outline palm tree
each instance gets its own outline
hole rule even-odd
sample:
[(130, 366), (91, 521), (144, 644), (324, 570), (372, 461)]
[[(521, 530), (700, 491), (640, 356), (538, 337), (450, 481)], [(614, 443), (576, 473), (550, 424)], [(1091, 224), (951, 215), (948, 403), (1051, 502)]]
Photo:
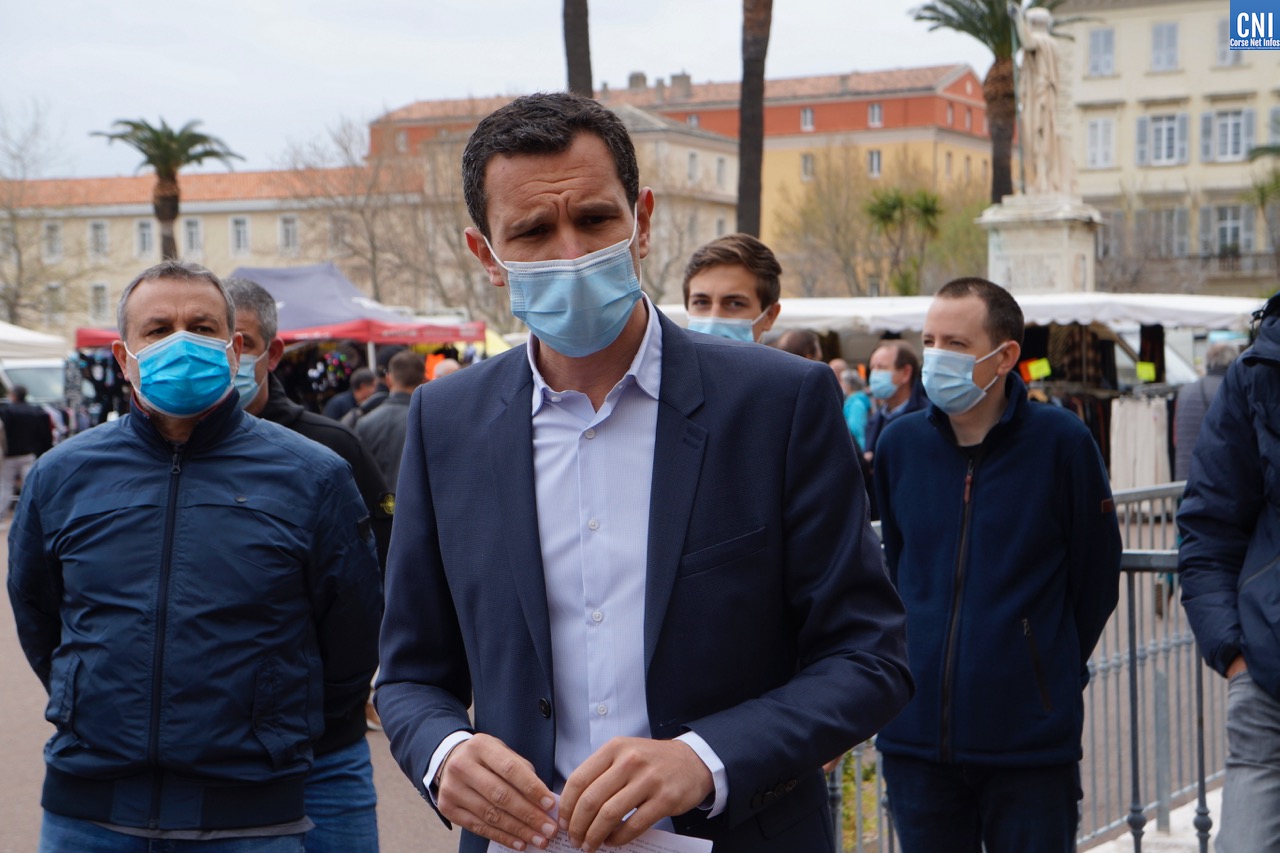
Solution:
[[(930, 30), (947, 29), (966, 34), (976, 39), (992, 51), (994, 61), (983, 82), (983, 93), (986, 104), (992, 147), (992, 171), (991, 202), (997, 205), (1003, 197), (1012, 194), (1011, 149), (1017, 111), (1014, 77), (1012, 22), (1008, 10), (1008, 0), (932, 0), (913, 12), (915, 20), (930, 23)], [(1024, 7), (1041, 7), (1052, 11), (1064, 0), (1031, 0)], [(1078, 18), (1062, 19), (1059, 23), (1070, 23)]]
[(568, 91), (590, 98), (594, 97), (589, 37), (588, 14), (588, 0), (564, 0), (562, 12), (567, 68), (567, 85)]
[(888, 278), (895, 292), (901, 295), (913, 295), (919, 292), (922, 268), (928, 241), (937, 235), (943, 209), (939, 197), (931, 191), (923, 189), (911, 192), (892, 187), (873, 191), (865, 209), (875, 230), (883, 234), (889, 245), (890, 253)]
[(743, 69), (740, 93), (739, 168), (737, 215), (737, 231), (759, 236), (761, 220), (761, 180), (764, 126), (764, 82), (765, 62), (770, 32), (773, 0), (743, 0), (742, 58)]
[(144, 156), (139, 169), (149, 165), (155, 170), (156, 180), (152, 195), (153, 209), (160, 226), (162, 255), (165, 260), (176, 259), (178, 255), (174, 233), (174, 224), (179, 215), (180, 193), (177, 177), (183, 167), (200, 163), (207, 159), (218, 159), (230, 166), (230, 159), (245, 159), (230, 150), (220, 139), (197, 131), (198, 121), (191, 121), (175, 131), (161, 118), (159, 128), (144, 120), (119, 120), (114, 123), (115, 132), (95, 132), (91, 135), (106, 137), (111, 142), (118, 140), (130, 145)]
[(908, 196), (906, 202), (910, 218), (915, 222), (917, 243), (915, 257), (913, 262), (917, 269), (922, 266), (928, 241), (938, 235), (940, 221), (944, 211), (939, 196), (934, 192), (921, 188)]

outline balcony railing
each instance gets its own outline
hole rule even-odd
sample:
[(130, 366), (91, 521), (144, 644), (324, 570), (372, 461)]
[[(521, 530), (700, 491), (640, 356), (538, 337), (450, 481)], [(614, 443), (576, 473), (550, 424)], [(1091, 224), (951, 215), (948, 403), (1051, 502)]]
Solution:
[[(1197, 800), (1195, 825), (1201, 851), (1207, 852), (1212, 822), (1206, 802), (1206, 787), (1223, 777), (1225, 759), (1226, 683), (1203, 665), (1178, 598), (1175, 510), (1185, 484), (1178, 482), (1154, 488), (1119, 491), (1115, 496), (1125, 547), (1119, 603), (1088, 665), (1091, 678), (1084, 694), (1085, 712), (1083, 739), (1081, 823), (1076, 845), (1083, 850), (1128, 831), (1138, 853), (1150, 819), (1154, 818), (1157, 829), (1168, 830), (1171, 808)], [(884, 789), (879, 755), (870, 741), (854, 749), (828, 780), (838, 851), (895, 851), (895, 841)], [(844, 802), (844, 781), (851, 778), (852, 802)], [(842, 826), (851, 827), (849, 838), (842, 838)]]

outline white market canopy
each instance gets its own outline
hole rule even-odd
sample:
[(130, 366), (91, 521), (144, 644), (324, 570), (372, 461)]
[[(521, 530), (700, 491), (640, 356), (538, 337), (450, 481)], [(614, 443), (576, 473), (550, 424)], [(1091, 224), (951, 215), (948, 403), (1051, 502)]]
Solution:
[(0, 359), (11, 358), (63, 358), (70, 352), (68, 343), (59, 336), (42, 333), (0, 321)]
[[(1162, 325), (1172, 328), (1196, 328), (1246, 331), (1252, 315), (1265, 301), (1257, 298), (1177, 294), (1095, 293), (1014, 294), (1029, 325), (1100, 323), (1109, 327), (1132, 325)], [(776, 328), (787, 327), (874, 332), (920, 331), (933, 296), (908, 297), (816, 298), (783, 298)], [(661, 310), (677, 322), (686, 323), (686, 313), (682, 305), (662, 305)]]

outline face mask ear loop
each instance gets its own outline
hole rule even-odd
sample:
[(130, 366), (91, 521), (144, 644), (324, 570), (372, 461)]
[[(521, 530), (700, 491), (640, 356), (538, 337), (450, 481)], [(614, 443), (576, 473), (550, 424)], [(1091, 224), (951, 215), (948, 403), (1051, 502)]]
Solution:
[(488, 237), (482, 234), (482, 237), (495, 262), (505, 271), (510, 272), (510, 270), (504, 262), (500, 259), (490, 242)]
[[(1007, 342), (998, 347), (990, 353), (982, 358), (975, 361), (975, 365), (991, 358), (1006, 348)], [(1000, 376), (998, 370), (994, 377), (987, 385), (982, 387), (984, 395), (999, 380)]]

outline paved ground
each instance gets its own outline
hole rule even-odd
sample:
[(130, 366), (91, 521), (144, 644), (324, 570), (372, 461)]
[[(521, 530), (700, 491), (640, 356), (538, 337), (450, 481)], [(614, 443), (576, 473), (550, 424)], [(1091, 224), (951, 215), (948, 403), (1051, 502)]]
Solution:
[[(0, 600), (0, 853), (32, 853), (37, 849), (41, 812), (39, 802), (43, 773), (42, 746), (53, 730), (43, 717), (46, 694), (21, 654), (7, 595)], [(379, 733), (369, 734), (375, 766), (375, 783), (378, 791), (381, 850), (385, 853), (451, 853), (456, 850), (457, 835), (447, 830), (413, 788), (390, 756), (385, 737)], [(0, 528), (0, 565), (7, 565), (7, 527)]]

